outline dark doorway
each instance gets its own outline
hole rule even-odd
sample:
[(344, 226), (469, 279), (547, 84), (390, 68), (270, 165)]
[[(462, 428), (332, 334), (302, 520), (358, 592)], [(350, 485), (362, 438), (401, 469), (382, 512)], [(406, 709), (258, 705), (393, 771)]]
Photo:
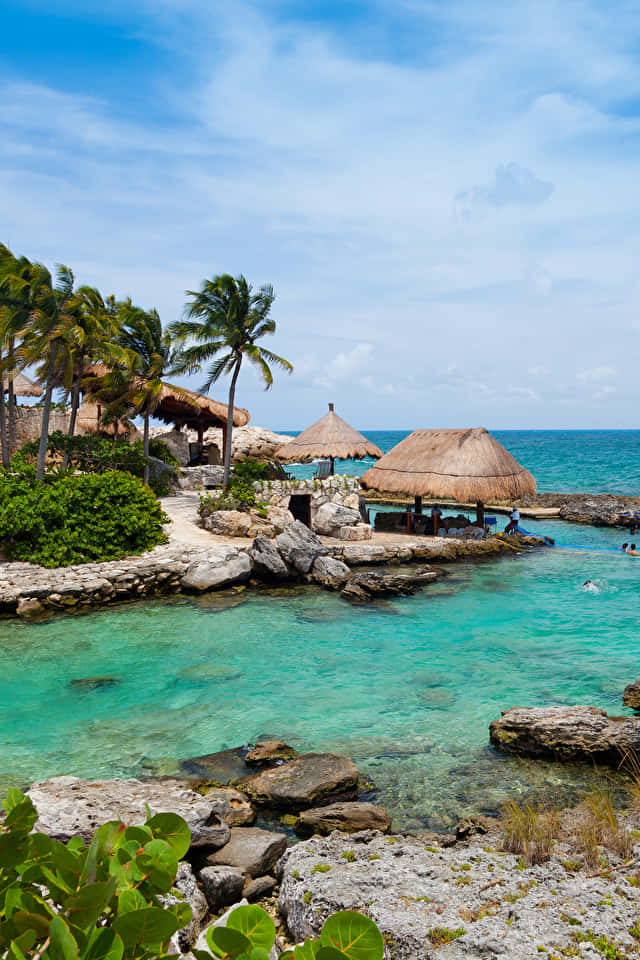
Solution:
[(311, 495), (291, 495), (289, 502), (289, 508), (295, 519), (300, 521), (310, 528), (311, 526)]

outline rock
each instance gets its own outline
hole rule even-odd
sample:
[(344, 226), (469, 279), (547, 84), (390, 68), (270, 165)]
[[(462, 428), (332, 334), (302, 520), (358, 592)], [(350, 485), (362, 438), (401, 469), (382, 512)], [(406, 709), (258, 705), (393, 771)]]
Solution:
[(293, 524), (289, 525), (285, 531), (276, 537), (277, 548), (285, 562), (301, 574), (307, 574), (311, 569), (316, 558), (327, 554), (328, 550), (314, 533), (300, 521), (296, 520)]
[(386, 833), (392, 824), (385, 808), (369, 803), (346, 802), (330, 804), (326, 806), (303, 811), (294, 826), (295, 832), (304, 838), (315, 834), (328, 835), (334, 830), (338, 830), (342, 832), (353, 833), (368, 829), (373, 829)]
[(266, 507), (266, 518), (261, 518), (255, 509), (251, 511), (254, 527), (267, 523), (274, 532), (273, 536), (277, 535), (285, 531), (289, 526), (295, 522), (295, 518), (289, 509), (271, 505)]
[(623, 693), (622, 703), (625, 706), (640, 712), (640, 678), (635, 683), (627, 685)]
[(361, 523), (354, 524), (356, 525), (342, 526), (339, 530), (337, 536), (339, 540), (354, 541), (372, 540), (373, 535), (373, 529), (369, 524)]
[(252, 524), (252, 518), (248, 513), (236, 510), (218, 510), (202, 516), (202, 523), (203, 527), (213, 534), (222, 536), (247, 538)]
[(471, 816), (461, 821), (457, 824), (455, 838), (456, 842), (461, 842), (467, 840), (471, 837), (477, 835), (485, 835), (499, 826), (499, 821), (488, 817), (480, 816)]
[(204, 488), (207, 489), (217, 489), (223, 487), (224, 477), (224, 468), (221, 466), (209, 464), (191, 467), (184, 467), (181, 471), (179, 482), (180, 489), (190, 491)]
[(209, 798), (220, 800), (227, 804), (227, 809), (223, 818), (229, 827), (240, 826), (248, 826), (253, 824), (256, 818), (256, 811), (245, 794), (230, 787), (222, 787), (208, 789), (203, 795)]
[(503, 712), (501, 718), (492, 722), (490, 726), (490, 739), (492, 744), (503, 751), (530, 756), (552, 758), (558, 760), (584, 760), (619, 764), (621, 757), (627, 753), (640, 751), (640, 718), (628, 717), (609, 717), (603, 710), (587, 706), (563, 706), (542, 708), (512, 708)]
[(19, 616), (26, 617), (35, 617), (41, 614), (45, 611), (45, 607), (38, 599), (32, 598), (19, 598), (16, 611)]
[(179, 767), (180, 774), (189, 778), (203, 779), (219, 786), (227, 785), (231, 782), (247, 775), (247, 767), (244, 760), (247, 750), (243, 746), (200, 756), (180, 760)]
[[(347, 837), (339, 833), (307, 840), (289, 848), (278, 865), (280, 884), (278, 906), (294, 943), (318, 935), (327, 917), (343, 909), (365, 912), (380, 928), (389, 955), (396, 960), (464, 960), (531, 960), (539, 956), (571, 956), (602, 960), (603, 952), (593, 950), (590, 943), (577, 943), (575, 934), (592, 931), (607, 944), (616, 945), (618, 956), (633, 955), (637, 947), (630, 930), (640, 910), (640, 889), (620, 879), (620, 872), (607, 877), (588, 877), (589, 870), (570, 873), (562, 862), (576, 857), (576, 850), (558, 842), (549, 862), (524, 869), (517, 856), (499, 851), (499, 836), (473, 838), (463, 847), (429, 849), (421, 838), (382, 835), (368, 831)], [(452, 942), (442, 946), (442, 933), (456, 933)]]
[(186, 901), (191, 908), (192, 914), (192, 920), (171, 938), (172, 953), (187, 952), (194, 944), (199, 934), (202, 922), (206, 916), (208, 911), (207, 900), (197, 885), (195, 877), (189, 863), (185, 861), (181, 861), (178, 866), (178, 870), (174, 886), (184, 897), (180, 898), (171, 893), (163, 895), (159, 898), (163, 904), (167, 906)]
[(166, 432), (158, 432), (153, 439), (159, 439), (165, 444), (181, 466), (188, 466), (190, 458), (188, 434), (176, 429)]
[(88, 691), (113, 686), (121, 682), (119, 678), (112, 676), (105, 675), (99, 676), (80, 678), (74, 678), (69, 683), (70, 687)]
[(257, 803), (274, 807), (297, 810), (316, 805), (325, 805), (337, 800), (351, 800), (356, 798), (358, 786), (358, 771), (354, 763), (346, 757), (333, 754), (311, 754), (302, 755), (287, 763), (244, 779), (239, 785)]
[(181, 581), (183, 588), (190, 590), (203, 591), (230, 584), (236, 583), (248, 579), (252, 568), (251, 560), (247, 554), (225, 545), (211, 549), (203, 556), (190, 564)]
[(219, 800), (202, 797), (177, 780), (167, 780), (143, 782), (135, 779), (123, 779), (88, 781), (68, 775), (32, 785), (28, 794), (39, 812), (36, 830), (46, 833), (54, 839), (66, 842), (73, 836), (80, 836), (87, 844), (97, 827), (108, 821), (120, 819), (127, 825), (144, 824), (147, 818), (146, 804), (153, 814), (172, 811), (184, 818), (191, 831), (191, 848), (217, 849), (227, 843), (231, 831), (224, 821), (225, 804)]
[(287, 840), (286, 835), (253, 827), (239, 828), (232, 828), (229, 842), (221, 849), (207, 856), (207, 864), (212, 866), (221, 865), (229, 865), (244, 875), (251, 877), (262, 876), (271, 870), (287, 848)]
[(411, 594), (436, 579), (439, 573), (427, 567), (421, 567), (411, 574), (379, 574), (370, 572), (355, 574), (343, 589), (341, 594), (344, 598), (358, 602), (365, 600), (370, 600), (380, 596), (402, 596)]
[(332, 502), (328, 502), (319, 507), (315, 515), (314, 522), (314, 529), (319, 534), (335, 538), (339, 537), (340, 529), (344, 527), (353, 526), (361, 522), (361, 517), (359, 511), (342, 506)]
[(203, 888), (207, 903), (212, 911), (217, 912), (222, 908), (236, 903), (241, 896), (245, 880), (244, 874), (230, 866), (224, 865), (216, 865), (214, 866), (207, 866), (200, 870), (198, 876)]
[(253, 562), (256, 574), (266, 580), (283, 580), (289, 577), (289, 570), (273, 542), (273, 541), (263, 536), (257, 536), (250, 547), (249, 554)]
[(314, 562), (312, 570), (312, 579), (323, 586), (336, 589), (345, 584), (351, 576), (351, 571), (347, 565), (339, 560), (329, 556), (322, 556), (317, 558)]
[(282, 740), (271, 740), (258, 742), (254, 748), (247, 753), (244, 759), (247, 765), (262, 766), (268, 764), (274, 764), (275, 761), (282, 760), (290, 760), (296, 755), (296, 751)]
[(243, 890), (243, 895), (250, 903), (255, 901), (268, 896), (272, 893), (277, 885), (275, 878), (271, 876), (263, 876), (252, 879), (248, 877)]

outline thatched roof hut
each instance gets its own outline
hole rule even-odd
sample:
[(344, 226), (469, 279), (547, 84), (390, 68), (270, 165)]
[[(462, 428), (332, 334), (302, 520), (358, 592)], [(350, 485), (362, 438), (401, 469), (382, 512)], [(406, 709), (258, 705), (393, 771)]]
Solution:
[(99, 403), (94, 403), (85, 399), (80, 406), (77, 413), (76, 428), (78, 434), (89, 434), (100, 436), (124, 438), (132, 442), (140, 437), (138, 430), (128, 418), (121, 418), (115, 422), (106, 424), (102, 421), (103, 405)]
[(291, 462), (307, 462), (319, 459), (329, 459), (333, 464), (334, 459), (362, 459), (366, 457), (382, 458), (382, 451), (335, 413), (331, 402), (328, 413), (289, 442), (285, 444), (276, 451), (276, 458)]
[(453, 499), (458, 501), (484, 503), (497, 500), (514, 500), (536, 492), (536, 482), (532, 475), (514, 459), (485, 428), (416, 430), (398, 444), (364, 474), (361, 481), (364, 488), (431, 498)]
[[(39, 397), (43, 395), (43, 389), (37, 384), (21, 373), (15, 373), (12, 378), (13, 382), (13, 388), (14, 396)], [(7, 393), (9, 388), (8, 380), (5, 376), (2, 383), (4, 393)]]
[[(228, 405), (214, 400), (208, 397), (185, 388), (163, 383), (161, 397), (152, 417), (168, 424), (172, 423), (179, 429), (184, 426), (197, 430), (201, 439), (205, 430), (211, 427), (221, 428), (226, 431), (228, 416)], [(245, 426), (251, 418), (247, 409), (234, 407), (233, 416), (233, 427)], [(93, 364), (85, 369), (85, 376), (99, 378), (109, 371), (103, 364)], [(91, 387), (88, 383), (88, 392), (91, 393)]]

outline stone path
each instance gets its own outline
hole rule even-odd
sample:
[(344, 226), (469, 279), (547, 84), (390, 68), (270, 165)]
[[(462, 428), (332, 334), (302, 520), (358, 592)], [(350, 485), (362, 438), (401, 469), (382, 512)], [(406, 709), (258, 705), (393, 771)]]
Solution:
[(240, 549), (247, 547), (251, 544), (251, 540), (243, 538), (230, 538), (213, 534), (200, 526), (198, 513), (199, 499), (198, 494), (189, 492), (167, 497), (161, 498), (160, 502), (163, 509), (170, 518), (170, 523), (165, 527), (165, 531), (169, 536), (171, 542), (177, 544), (201, 547), (210, 547), (216, 544), (231, 544)]

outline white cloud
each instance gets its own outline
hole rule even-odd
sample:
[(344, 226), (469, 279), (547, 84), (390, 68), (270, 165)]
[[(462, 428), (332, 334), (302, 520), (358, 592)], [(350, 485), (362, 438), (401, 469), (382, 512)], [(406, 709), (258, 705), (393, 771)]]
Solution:
[(582, 370), (576, 374), (578, 380), (587, 383), (598, 383), (612, 378), (616, 376), (617, 372), (615, 368), (611, 366), (600, 366), (590, 369)]

